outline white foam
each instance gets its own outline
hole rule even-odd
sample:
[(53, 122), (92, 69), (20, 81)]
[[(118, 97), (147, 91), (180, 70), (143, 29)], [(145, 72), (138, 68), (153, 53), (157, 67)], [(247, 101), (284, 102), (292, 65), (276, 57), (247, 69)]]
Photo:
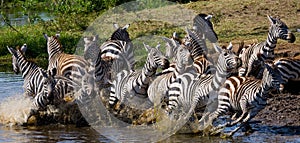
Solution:
[(17, 94), (8, 97), (1, 101), (0, 106), (0, 123), (7, 125), (21, 125), (26, 122), (30, 112), (30, 110), (32, 107), (32, 102), (30, 98), (25, 96), (21, 94)]

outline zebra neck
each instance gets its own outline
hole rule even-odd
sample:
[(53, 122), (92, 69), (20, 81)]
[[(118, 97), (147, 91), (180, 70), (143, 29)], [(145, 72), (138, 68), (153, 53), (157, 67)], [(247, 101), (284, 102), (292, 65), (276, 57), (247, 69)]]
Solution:
[(51, 49), (48, 49), (49, 59), (49, 61), (52, 60), (57, 59), (55, 58), (63, 52), (61, 50), (60, 47), (51, 47), (53, 48), (49, 47), (47, 47)]
[(178, 61), (175, 68), (175, 75), (177, 75), (183, 73), (185, 70), (185, 65), (182, 63)]
[(26, 60), (24, 57), (20, 57), (20, 59), (18, 61), (19, 66), (22, 74), (22, 76), (24, 79), (28, 77), (29, 74), (30, 76), (30, 73), (36, 69), (37, 69), (38, 66), (35, 64)]
[(216, 74), (214, 74), (212, 79), (211, 86), (212, 89), (218, 91), (221, 86), (225, 81), (228, 75), (228, 73), (222, 70), (222, 69), (219, 65), (218, 63), (217, 68)]
[(275, 34), (277, 34), (273, 31), (272, 27), (269, 31), (267, 39), (265, 45), (264, 44), (263, 48), (268, 51), (273, 50), (274, 50), (274, 49), (276, 46), (277, 42), (277, 38)]
[(271, 87), (270, 85), (272, 84), (270, 83), (271, 79), (265, 78), (264, 78), (261, 80), (261, 88), (262, 92), (261, 90), (262, 94), (263, 95), (267, 95)]
[(150, 61), (148, 58), (142, 70), (142, 75), (143, 73), (146, 77), (150, 77), (156, 73), (157, 67), (156, 62), (155, 65), (153, 65), (148, 61)]

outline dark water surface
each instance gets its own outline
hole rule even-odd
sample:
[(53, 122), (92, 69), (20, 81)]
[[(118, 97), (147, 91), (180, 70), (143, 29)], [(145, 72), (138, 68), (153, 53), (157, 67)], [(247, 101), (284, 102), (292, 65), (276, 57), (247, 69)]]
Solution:
[[(0, 142), (113, 142), (113, 141), (103, 136), (92, 128), (90, 127), (77, 127), (73, 125), (60, 125), (60, 124), (40, 126), (36, 127), (37, 126), (24, 127), (24, 126), (8, 124), (4, 123), (0, 123)], [(198, 135), (190, 134), (178, 134), (174, 135), (167, 139), (160, 142), (171, 142), (169, 143), (178, 142), (214, 142), (259, 142), (300, 142), (300, 127), (278, 126), (267, 126), (260, 123), (255, 122), (251, 124), (251, 125), (254, 130), (254, 132), (250, 134), (246, 134), (243, 132), (238, 132), (231, 138), (223, 139), (219, 137), (203, 137)], [(15, 106), (19, 106), (21, 105), (3, 104), (3, 102), (11, 101), (5, 99), (15, 96), (22, 96), (23, 90), (22, 88), (23, 84), (23, 80), (21, 76), (8, 73), (0, 73), (0, 108), (7, 108), (5, 109), (0, 109), (1, 116), (12, 115), (19, 113), (15, 111), (7, 110)], [(21, 99), (21, 102), (13, 102), (13, 104), (22, 104), (23, 102)], [(10, 112), (12, 114), (3, 114), (3, 111)]]

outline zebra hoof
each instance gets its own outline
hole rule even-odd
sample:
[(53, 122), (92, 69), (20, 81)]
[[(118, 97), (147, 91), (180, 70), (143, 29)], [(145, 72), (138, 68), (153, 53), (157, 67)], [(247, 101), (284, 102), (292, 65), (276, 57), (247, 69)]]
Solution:
[(228, 133), (223, 133), (220, 135), (220, 139), (221, 137), (223, 139), (232, 137), (232, 134)]
[(37, 123), (37, 117), (34, 115), (32, 115), (28, 117), (26, 124), (29, 125), (36, 125)]

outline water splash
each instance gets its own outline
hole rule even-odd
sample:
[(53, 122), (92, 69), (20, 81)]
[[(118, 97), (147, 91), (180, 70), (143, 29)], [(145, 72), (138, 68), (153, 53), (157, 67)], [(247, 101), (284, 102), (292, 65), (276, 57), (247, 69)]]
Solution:
[(32, 107), (32, 103), (31, 99), (21, 94), (15, 94), (15, 95), (8, 97), (0, 102), (0, 123), (11, 126), (14, 125), (21, 125), (27, 122), (27, 119), (29, 115), (30, 111), (30, 110)]

